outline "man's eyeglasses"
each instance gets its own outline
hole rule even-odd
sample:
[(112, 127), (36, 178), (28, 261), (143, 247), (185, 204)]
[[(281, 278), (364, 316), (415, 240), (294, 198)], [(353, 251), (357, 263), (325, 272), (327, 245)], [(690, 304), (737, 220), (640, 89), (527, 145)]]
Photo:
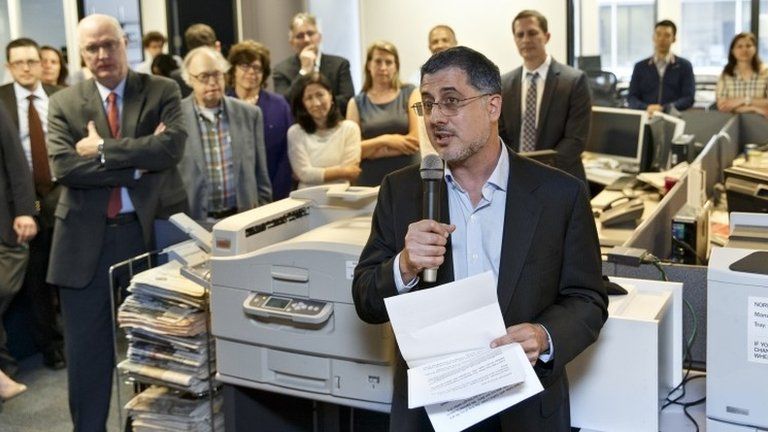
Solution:
[(196, 75), (189, 75), (194, 79), (202, 83), (208, 83), (212, 79), (215, 81), (217, 81), (223, 77), (223, 73), (220, 71), (213, 71), (211, 72), (203, 72)]
[(263, 73), (263, 70), (261, 66), (253, 64), (237, 64), (236, 67), (240, 69), (243, 72), (253, 71), (255, 73)]
[(448, 117), (455, 116), (459, 113), (459, 109), (467, 105), (472, 101), (482, 97), (491, 95), (493, 93), (487, 93), (463, 99), (449, 97), (440, 102), (429, 101), (417, 102), (410, 107), (416, 111), (417, 115), (422, 116), (426, 115), (429, 116), (432, 114), (434, 107), (437, 107), (443, 115)]
[(107, 53), (111, 53), (117, 50), (119, 45), (119, 41), (115, 40), (111, 40), (98, 44), (91, 44), (87, 45), (83, 48), (85, 52), (91, 55), (97, 55), (101, 49), (104, 49)]
[(33, 60), (19, 60), (12, 62), (10, 62), (10, 66), (14, 68), (21, 68), (25, 66), (29, 68), (31, 68), (37, 66), (41, 64), (41, 61), (32, 59)]
[(316, 31), (308, 30), (309, 31), (294, 34), (293, 37), (298, 40), (302, 40), (306, 38), (310, 38), (310, 39), (318, 33)]

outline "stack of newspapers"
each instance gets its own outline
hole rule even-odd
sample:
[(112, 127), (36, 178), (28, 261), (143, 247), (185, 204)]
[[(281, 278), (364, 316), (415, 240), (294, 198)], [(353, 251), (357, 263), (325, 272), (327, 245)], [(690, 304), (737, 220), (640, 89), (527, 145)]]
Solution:
[[(135, 274), (128, 289), (129, 294), (119, 309), (117, 319), (119, 325), (126, 333), (128, 344), (127, 359), (118, 364), (118, 368), (130, 378), (140, 383), (155, 384), (136, 396), (125, 406), (133, 416), (134, 431), (145, 430), (198, 431), (211, 430), (209, 392), (214, 386), (212, 381), (215, 373), (213, 342), (207, 329), (207, 288), (181, 274), (182, 265), (175, 261)], [(218, 395), (214, 400), (214, 412), (218, 413), (220, 404)], [(216, 414), (216, 424), (220, 421), (221, 414)]]
[[(202, 405), (198, 399), (191, 398), (183, 394), (165, 387), (153, 385), (134, 397), (126, 406), (129, 415), (132, 419), (133, 432), (156, 431), (185, 431), (198, 432), (211, 431), (210, 412), (210, 406), (206, 403)], [(220, 414), (222, 402), (221, 395), (217, 395), (213, 401), (213, 410), (215, 414), (214, 430), (223, 430), (224, 424), (224, 417)]]

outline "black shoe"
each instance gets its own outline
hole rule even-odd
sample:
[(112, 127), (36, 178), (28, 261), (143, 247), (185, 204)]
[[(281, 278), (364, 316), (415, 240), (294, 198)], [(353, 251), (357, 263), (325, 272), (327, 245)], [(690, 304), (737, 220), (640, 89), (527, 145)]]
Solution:
[(54, 350), (43, 354), (43, 364), (47, 367), (53, 370), (60, 370), (65, 368), (66, 364), (62, 350)]
[(0, 370), (2, 370), (6, 375), (12, 379), (16, 377), (19, 368), (17, 363), (13, 363), (7, 362), (9, 363), (4, 363), (0, 366)]

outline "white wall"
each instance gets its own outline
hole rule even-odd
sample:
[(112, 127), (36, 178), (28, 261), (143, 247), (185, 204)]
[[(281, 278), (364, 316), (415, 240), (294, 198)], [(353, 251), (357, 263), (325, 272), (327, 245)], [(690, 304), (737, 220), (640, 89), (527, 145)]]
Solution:
[[(359, 3), (368, 3), (364, 0), (313, 0), (307, 2), (307, 10), (318, 18), (318, 25), (323, 36), (322, 51), (341, 56), (350, 61), (351, 71), (354, 86), (356, 92), (362, 88), (362, 64), (364, 57), (360, 58), (361, 46), (359, 35), (361, 34), (361, 24)], [(378, 0), (368, 0), (372, 3)]]
[(390, 0), (386, 1), (370, 0), (360, 0), (361, 56), (365, 59), (365, 49), (374, 41), (382, 39), (392, 42), (398, 48), (401, 64), (401, 77), (405, 80), (418, 76), (418, 70), (430, 55), (427, 39), (429, 29), (437, 24), (447, 24), (455, 30), (459, 43), (480, 51), (497, 64), (503, 73), (520, 66), (522, 62), (514, 44), (511, 28), (511, 21), (518, 12), (524, 9), (536, 9), (547, 17), (551, 36), (547, 51), (559, 61), (566, 62), (567, 43), (565, 2), (560, 1), (504, 0), (485, 0), (471, 4), (465, 0)]

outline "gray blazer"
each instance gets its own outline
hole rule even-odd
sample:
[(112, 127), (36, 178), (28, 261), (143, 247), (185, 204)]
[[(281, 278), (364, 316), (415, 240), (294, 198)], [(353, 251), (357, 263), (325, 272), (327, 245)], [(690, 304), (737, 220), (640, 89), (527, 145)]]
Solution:
[[(94, 276), (107, 223), (106, 211), (111, 189), (115, 187), (127, 187), (142, 229), (145, 246), (150, 251), (152, 243), (154, 219), (172, 204), (186, 210), (186, 199), (176, 165), (182, 158), (186, 134), (181, 114), (179, 88), (169, 79), (129, 71), (126, 82), (121, 123), (121, 139), (112, 138), (103, 104), (93, 78), (58, 92), (50, 97), (48, 124), (49, 128), (47, 146), (53, 172), (59, 183), (65, 186), (55, 211), (56, 218), (47, 281), (52, 284), (72, 288), (85, 287)], [(86, 124), (92, 120), (104, 142), (105, 164), (101, 165), (99, 158), (82, 158), (75, 150), (76, 143), (87, 135)], [(161, 121), (167, 127), (163, 133), (155, 135), (154, 131)], [(143, 173), (137, 179), (137, 170)]]
[[(591, 96), (587, 78), (583, 72), (557, 62), (553, 58), (546, 79), (540, 109), (536, 145), (536, 150), (552, 149), (557, 151), (556, 166), (580, 179), (586, 184), (586, 177), (581, 158), (588, 137), (591, 119)], [(519, 151), (522, 119), (521, 114), (521, 83), (523, 68), (520, 67), (502, 76), (502, 93), (503, 101), (499, 135), (514, 151)]]
[[(238, 211), (248, 210), (270, 202), (272, 193), (266, 162), (262, 113), (259, 108), (230, 97), (225, 96), (223, 100), (224, 108), (228, 121), (232, 147), (234, 180), (237, 188), (236, 198)], [(194, 96), (190, 95), (181, 102), (183, 117), (188, 133), (184, 155), (179, 167), (190, 205), (190, 216), (198, 221), (207, 218), (209, 198), (208, 174), (202, 141), (194, 107)]]

